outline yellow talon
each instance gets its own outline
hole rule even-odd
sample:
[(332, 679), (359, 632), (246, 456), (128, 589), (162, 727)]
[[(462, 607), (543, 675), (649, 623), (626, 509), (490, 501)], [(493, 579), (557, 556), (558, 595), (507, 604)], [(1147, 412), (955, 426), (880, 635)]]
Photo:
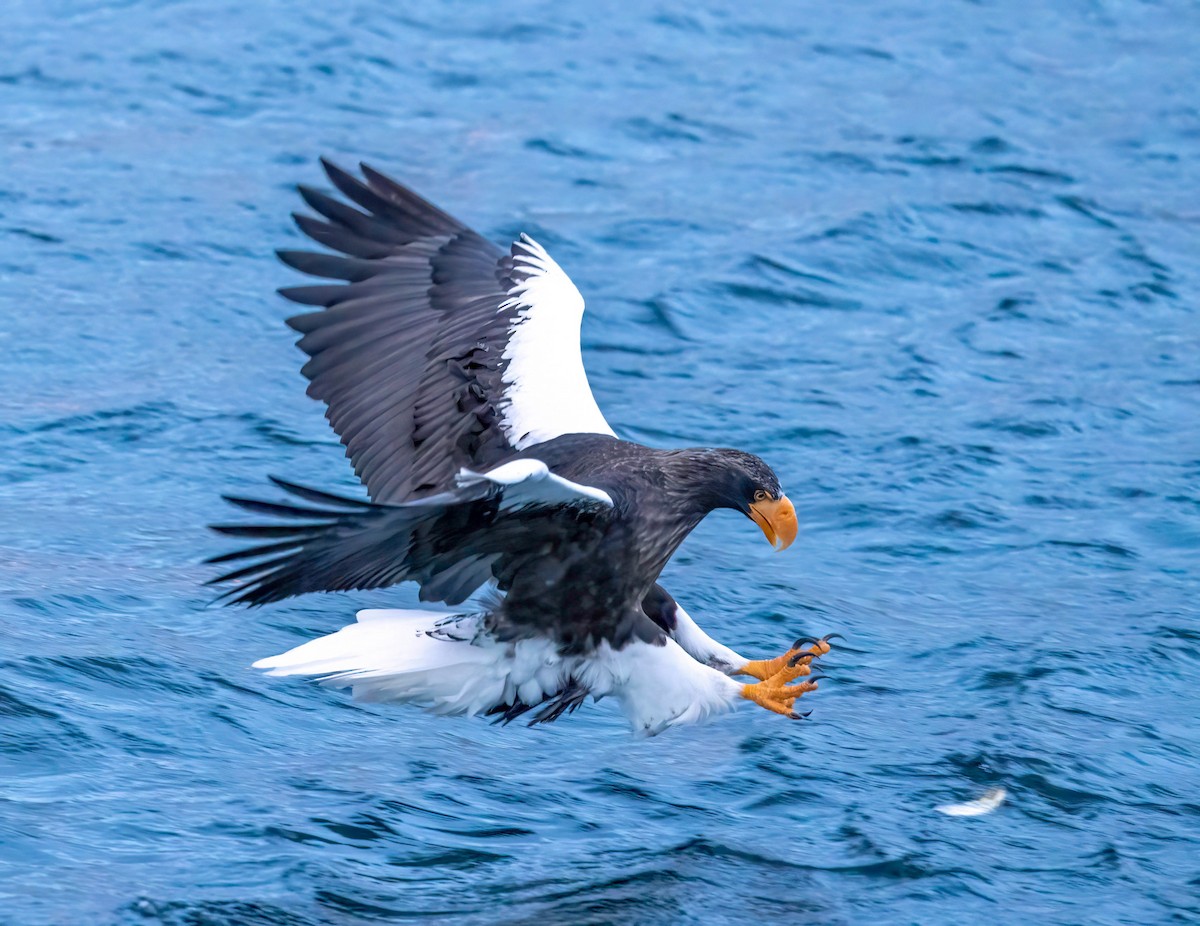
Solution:
[(787, 684), (811, 673), (811, 658), (819, 654), (815, 652), (805, 652), (792, 664), (785, 664), (776, 672), (760, 682), (744, 685), (741, 693), (743, 697), (769, 710), (795, 719), (799, 716), (793, 710), (793, 705), (796, 699), (806, 693), (818, 689), (818, 683), (814, 681), (791, 685)]
[[(737, 670), (736, 674), (750, 675), (761, 680), (743, 686), (741, 696), (771, 711), (797, 720), (800, 715), (793, 710), (794, 701), (799, 697), (818, 688), (817, 681), (788, 684), (811, 674), (813, 660), (829, 652), (831, 648), (827, 637), (819, 640), (798, 640), (787, 653), (773, 659), (751, 661)], [(800, 648), (807, 643), (812, 644), (810, 649)]]
[[(781, 656), (772, 659), (751, 661), (736, 670), (734, 674), (749, 675), (764, 681), (770, 678), (788, 666), (793, 659), (811, 659), (830, 653), (831, 647), (827, 639), (812, 641), (797, 641), (790, 650)], [(811, 642), (812, 648), (808, 650), (800, 649), (807, 642)]]

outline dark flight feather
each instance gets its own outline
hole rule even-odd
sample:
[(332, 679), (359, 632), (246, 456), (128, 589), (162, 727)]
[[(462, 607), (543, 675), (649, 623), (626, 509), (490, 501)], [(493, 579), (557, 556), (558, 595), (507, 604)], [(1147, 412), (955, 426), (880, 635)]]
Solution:
[(328, 418), (373, 501), (396, 502), (445, 487), (459, 468), (484, 469), (515, 452), (499, 411), (511, 386), (504, 379), (508, 364), (505, 353), (518, 319), (514, 307), (502, 308), (529, 271), (515, 268), (512, 252), (499, 248), (405, 187), (363, 164), (363, 181), (327, 161), (322, 161), (329, 179), (350, 204), (308, 187), (300, 187), (304, 200), (321, 218), (297, 215), (297, 224), (309, 237), (339, 254), (284, 250), (278, 256), (302, 273), (345, 281), (343, 285), (287, 286), (279, 292), (294, 302), (319, 309), (287, 320), (302, 336), (298, 344), (310, 358), (302, 370), (310, 382), (308, 394), (326, 403)]

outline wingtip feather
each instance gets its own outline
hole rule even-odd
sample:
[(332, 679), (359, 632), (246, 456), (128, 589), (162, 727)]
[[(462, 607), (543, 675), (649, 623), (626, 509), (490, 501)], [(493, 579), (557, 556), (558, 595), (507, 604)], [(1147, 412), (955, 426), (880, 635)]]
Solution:
[(329, 157), (322, 154), (319, 158), (319, 162), (327, 176), (332, 180), (334, 179), (334, 173), (348, 176), (347, 172), (338, 165)]

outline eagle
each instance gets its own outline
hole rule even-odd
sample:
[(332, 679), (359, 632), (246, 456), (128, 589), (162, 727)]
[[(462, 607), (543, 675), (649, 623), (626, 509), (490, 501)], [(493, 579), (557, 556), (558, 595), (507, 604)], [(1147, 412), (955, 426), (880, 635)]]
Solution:
[(299, 335), (309, 396), (321, 401), (370, 500), (344, 496), (270, 477), (285, 501), (224, 497), (267, 523), (213, 525), (215, 531), (251, 544), (208, 560), (235, 566), (209, 583), (230, 583), (221, 599), (257, 606), (312, 592), (373, 589), (415, 581), (422, 602), (442, 602), (443, 610), (362, 609), (352, 625), (253, 664), (275, 676), (316, 676), (328, 684), (350, 688), (359, 700), (414, 703), (432, 711), (544, 723), (572, 712), (587, 700), (613, 696), (638, 734), (651, 735), (728, 710), (743, 700), (796, 720), (795, 700), (818, 687), (811, 663), (830, 650), (828, 639), (802, 638), (776, 658), (749, 660), (708, 636), (657, 579), (686, 536), (714, 509), (734, 509), (753, 521), (776, 549), (789, 547), (799, 533), (796, 512), (771, 468), (756, 455), (726, 448), (656, 449), (618, 438), (596, 405), (582, 363), (579, 337), (584, 301), (574, 284), (543, 247), (525, 233), (504, 250), (402, 185), (364, 164), (359, 178), (322, 158), (325, 172), (342, 199), (301, 184), (298, 192), (315, 214), (293, 214), (299, 229), (328, 252), (279, 250), (282, 262), (323, 282), (280, 289), (282, 296), (308, 309), (286, 321)]

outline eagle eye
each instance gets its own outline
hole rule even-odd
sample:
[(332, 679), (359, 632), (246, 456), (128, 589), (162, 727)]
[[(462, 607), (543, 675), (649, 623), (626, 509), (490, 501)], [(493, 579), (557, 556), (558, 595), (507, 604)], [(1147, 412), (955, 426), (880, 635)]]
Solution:
[(769, 493), (762, 489), (759, 489), (755, 491), (753, 498), (755, 502), (761, 502), (769, 499)]

